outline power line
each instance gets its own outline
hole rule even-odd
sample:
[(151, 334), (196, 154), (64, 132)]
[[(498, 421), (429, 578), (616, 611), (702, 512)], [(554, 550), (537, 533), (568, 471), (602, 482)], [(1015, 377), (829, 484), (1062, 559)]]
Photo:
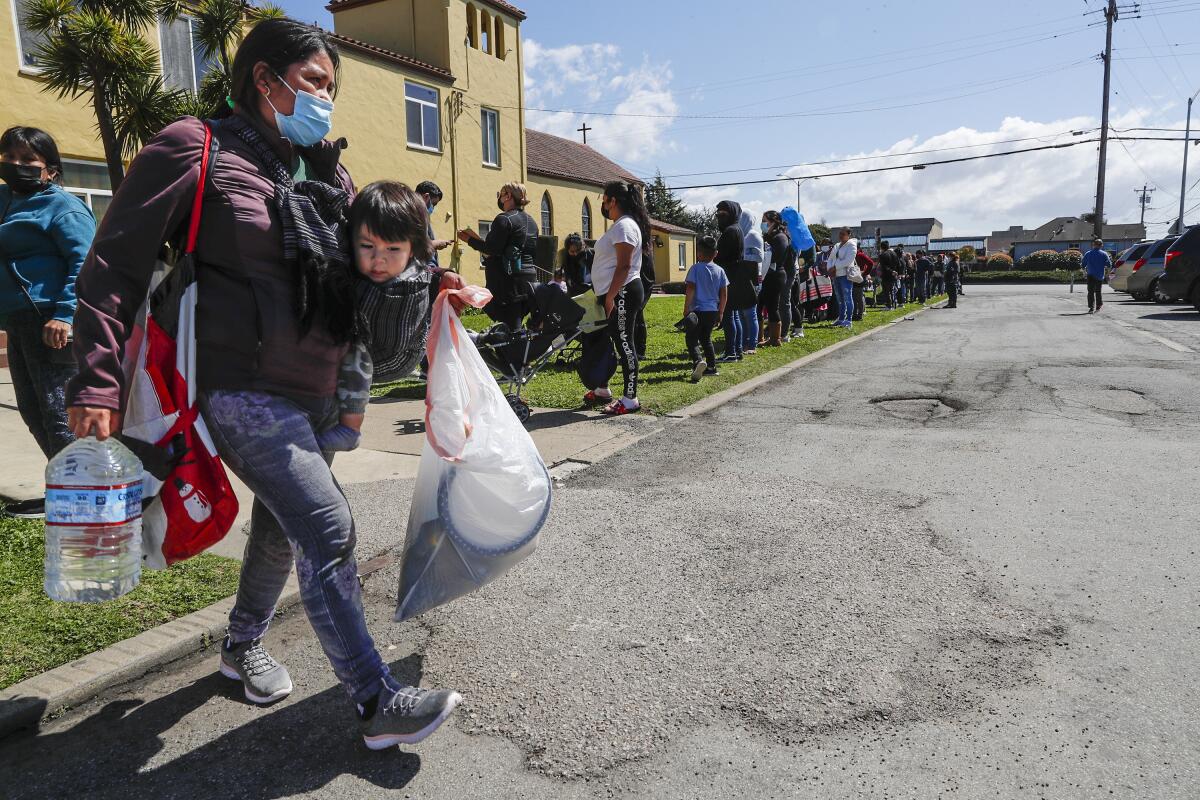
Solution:
[[(909, 151), (901, 153), (888, 153), (876, 155), (852, 157), (813, 162), (795, 163), (790, 164), (689, 173), (679, 173), (661, 176), (666, 178), (695, 177), (724, 174), (731, 174), (815, 166), (824, 166), (832, 164), (873, 160), (883, 158), (895, 158), (944, 152), (964, 149), (1033, 141), (1041, 141), (1075, 133), (1074, 131), (1064, 131), (1058, 133), (957, 146)], [(1082, 133), (1090, 133), (1099, 129), (1088, 129)]]
[[(967, 162), (1058, 149), (1063, 149), (1081, 145), (1098, 143), (1101, 139), (1093, 138), (1049, 145), (985, 154), (911, 164), (880, 167), (783, 178), (758, 179), (729, 182), (667, 187), (672, 191), (681, 191), (694, 189), (757, 185), (804, 178), (824, 178), (902, 170), (922, 170), (928, 167)], [(1108, 137), (1113, 140), (1122, 141), (1180, 141), (1180, 139), (1164, 137)]]

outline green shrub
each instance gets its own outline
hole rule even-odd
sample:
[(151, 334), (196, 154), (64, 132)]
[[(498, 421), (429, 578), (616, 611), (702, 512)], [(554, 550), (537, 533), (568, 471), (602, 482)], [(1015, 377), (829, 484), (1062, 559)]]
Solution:
[(1014, 265), (1013, 259), (1008, 254), (999, 253), (991, 256), (987, 259), (986, 264), (988, 270), (993, 271), (1012, 270)]
[(1079, 250), (1068, 250), (1064, 252), (1059, 252), (1051, 250), (1040, 250), (1023, 257), (1018, 265), (1019, 269), (1027, 271), (1058, 270), (1069, 270), (1078, 269), (1081, 263), (1082, 255)]

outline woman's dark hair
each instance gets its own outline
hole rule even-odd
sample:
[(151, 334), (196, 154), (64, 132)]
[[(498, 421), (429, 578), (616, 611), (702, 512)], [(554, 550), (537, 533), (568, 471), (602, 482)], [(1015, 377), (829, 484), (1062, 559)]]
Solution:
[(777, 211), (773, 210), (769, 210), (764, 213), (763, 218), (770, 225), (769, 234), (782, 233), (790, 239), (790, 234), (787, 226)]
[[(239, 45), (231, 66), (231, 99), (246, 111), (255, 110), (257, 92), (254, 86), (254, 66), (262, 61), (279, 76), (283, 76), (291, 65), (305, 61), (316, 53), (324, 52), (331, 60), (335, 68), (334, 89), (338, 89), (338, 76), (340, 72), (340, 58), (336, 46), (326, 32), (314, 27), (288, 19), (267, 19), (256, 24)], [(227, 104), (221, 107), (217, 117), (227, 117), (232, 111)]]
[(615, 200), (623, 215), (631, 216), (641, 231), (643, 256), (652, 255), (649, 217), (641, 190), (638, 184), (623, 181), (614, 181), (607, 184), (604, 188), (604, 197)]
[(351, 206), (349, 213), (350, 232), (352, 236), (364, 225), (371, 234), (387, 241), (405, 241), (411, 244), (414, 257), (421, 261), (427, 261), (430, 257), (432, 249), (428, 234), (428, 217), (425, 205), (419, 195), (403, 183), (391, 181), (378, 181), (367, 186), (358, 193)]
[(7, 129), (0, 137), (0, 152), (10, 152), (20, 148), (25, 148), (31, 150), (45, 162), (47, 169), (51, 172), (53, 180), (57, 182), (62, 178), (63, 166), (59, 151), (53, 138), (46, 131), (33, 127), (15, 126)]

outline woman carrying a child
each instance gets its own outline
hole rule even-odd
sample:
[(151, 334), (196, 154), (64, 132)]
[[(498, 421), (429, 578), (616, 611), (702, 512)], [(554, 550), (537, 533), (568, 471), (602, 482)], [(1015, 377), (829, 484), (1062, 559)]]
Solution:
[[(419, 741), (437, 728), (459, 702), (458, 693), (402, 686), (390, 673), (367, 631), (357, 577), (354, 522), (318, 438), (338, 423), (338, 371), (352, 344), (368, 336), (358, 302), (362, 289), (387, 287), (395, 277), (411, 276), (409, 261), (427, 256), (426, 222), (419, 199), (412, 210), (377, 191), (354, 208), (359, 230), (349, 231), (346, 216), (355, 187), (338, 159), (346, 141), (327, 142), (340, 63), (335, 45), (323, 31), (284, 19), (261, 21), (242, 41), (232, 65), (232, 97), (219, 120), (181, 119), (161, 132), (140, 152), (116, 194), (78, 279), (75, 347), (80, 373), (68, 386), (69, 421), (76, 435), (104, 438), (120, 430), (124, 348), (163, 242), (179, 238), (197, 188), (206, 124), (220, 149), (205, 186), (197, 250), (197, 360), (199, 405), (224, 463), (256, 494), (237, 597), (218, 665), (222, 673), (241, 682), (247, 699), (261, 704), (284, 698), (293, 688), (287, 670), (267, 653), (262, 641), (293, 563), (297, 569), (305, 611), (336, 674), (358, 710), (361, 733), (371, 749)], [(416, 329), (424, 320), (415, 317), (405, 323)], [(385, 252), (362, 254), (368, 244)], [(355, 233), (355, 255), (347, 243)]]

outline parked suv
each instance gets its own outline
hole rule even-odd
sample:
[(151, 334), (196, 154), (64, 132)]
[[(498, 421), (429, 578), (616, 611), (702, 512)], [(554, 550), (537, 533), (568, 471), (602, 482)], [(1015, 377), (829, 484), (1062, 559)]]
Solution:
[[(1173, 235), (1166, 238), (1159, 240), (1146, 250), (1134, 265), (1133, 270), (1127, 281), (1127, 289), (1133, 299), (1142, 301), (1154, 298), (1156, 289), (1165, 265), (1165, 256), (1178, 237)], [(1165, 298), (1159, 302), (1168, 302), (1169, 300)]]
[(1165, 267), (1158, 286), (1159, 293), (1171, 299), (1181, 299), (1193, 305), (1200, 312), (1200, 226), (1193, 226), (1175, 241), (1165, 255)]
[(1134, 265), (1155, 242), (1151, 241), (1137, 244), (1120, 253), (1113, 262), (1113, 268), (1109, 283), (1110, 288), (1115, 291), (1128, 292), (1128, 281), (1134, 270)]

